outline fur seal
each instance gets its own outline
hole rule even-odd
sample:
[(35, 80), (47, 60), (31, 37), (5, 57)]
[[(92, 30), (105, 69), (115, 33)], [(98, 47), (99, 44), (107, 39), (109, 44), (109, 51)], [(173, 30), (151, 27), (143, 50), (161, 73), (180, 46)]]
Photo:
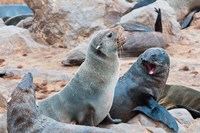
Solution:
[(40, 112), (36, 104), (35, 91), (35, 86), (33, 83), (33, 78), (31, 73), (26, 73), (22, 80), (18, 84), (11, 96), (11, 100), (8, 102), (7, 121), (7, 129), (9, 133), (61, 133), (95, 133), (114, 133), (110, 130), (96, 127), (83, 126), (79, 125), (66, 124), (59, 122), (56, 121), (40, 113)]
[(20, 14), (22, 15), (23, 14), (33, 14), (33, 11), (25, 4), (4, 4), (0, 5), (0, 12), (1, 10), (0, 14), (0, 18), (9, 17), (13, 17)]
[(194, 118), (200, 118), (200, 103), (199, 105), (200, 97), (200, 92), (191, 88), (185, 86), (179, 85), (166, 85), (166, 87), (163, 94), (162, 95), (160, 101), (159, 99), (159, 104), (160, 104), (166, 108), (168, 109), (179, 108), (184, 108), (188, 110)]
[(113, 104), (110, 111), (111, 118), (118, 118), (125, 122), (126, 122), (136, 115), (139, 112), (143, 113), (153, 119), (159, 121), (163, 123), (175, 131), (178, 131), (178, 126), (176, 122), (173, 117), (169, 114), (167, 110), (158, 104), (157, 102), (164, 91), (165, 87), (166, 81), (168, 77), (170, 62), (169, 56), (165, 50), (161, 48), (151, 48), (147, 49), (144, 53), (139, 56), (137, 60), (125, 74), (121, 77), (119, 79), (116, 86), (114, 95)]
[(5, 25), (16, 25), (22, 20), (23, 20), (28, 17), (33, 17), (33, 14), (22, 14), (12, 17), (8, 18), (5, 22)]
[[(103, 30), (94, 36), (89, 45), (85, 61), (82, 64), (75, 75), (63, 89), (58, 93), (43, 100), (39, 104), (39, 108), (42, 113), (47, 116), (59, 121), (66, 123), (74, 123), (84, 125), (88, 125), (95, 126), (99, 124), (109, 113), (112, 104), (114, 93), (114, 89), (116, 84), (119, 77), (119, 63), (117, 50), (125, 43), (125, 38), (121, 37), (123, 33), (123, 28), (119, 25), (109, 29)], [(120, 120), (113, 121), (113, 123), (119, 123)]]
[[(178, 0), (166, 0), (171, 7), (174, 8), (177, 14), (177, 17), (180, 23), (181, 27), (181, 29), (187, 28), (190, 24), (192, 20), (195, 13), (200, 11), (200, 1), (198, 0), (180, 0), (182, 1)], [(157, 1), (158, 0), (140, 0), (136, 3), (138, 4), (135, 4), (133, 8), (129, 8), (128, 10), (123, 13), (123, 15), (127, 14), (133, 10), (139, 8), (143, 7), (144, 6), (148, 6), (148, 5), (153, 3)]]
[(146, 6), (155, 2), (157, 0), (139, 0), (134, 6), (129, 8), (124, 12), (122, 16), (127, 14), (133, 10), (139, 8)]

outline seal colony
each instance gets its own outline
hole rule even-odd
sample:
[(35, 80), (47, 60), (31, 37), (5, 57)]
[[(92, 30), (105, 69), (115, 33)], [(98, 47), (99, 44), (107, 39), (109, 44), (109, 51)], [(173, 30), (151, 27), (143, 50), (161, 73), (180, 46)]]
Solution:
[(95, 127), (82, 126), (78, 125), (65, 124), (54, 120), (45, 116), (45, 115), (41, 114), (38, 108), (37, 108), (35, 96), (35, 86), (33, 83), (33, 78), (31, 73), (27, 73), (16, 87), (11, 96), (11, 100), (8, 102), (7, 123), (7, 129), (9, 133), (27, 133), (31, 132), (40, 133), (69, 133), (67, 132), (74, 133), (105, 133), (103, 132), (113, 133), (111, 130)]
[(125, 122), (126, 122), (135, 116), (139, 112), (143, 113), (153, 119), (159, 121), (163, 123), (175, 131), (178, 131), (178, 126), (174, 118), (169, 114), (167, 110), (158, 104), (157, 102), (164, 91), (165, 87), (166, 81), (168, 77), (170, 62), (169, 57), (167, 53), (164, 49), (160, 48), (150, 48), (139, 56), (137, 60), (131, 67), (118, 81), (116, 86), (115, 91), (113, 102), (110, 112), (111, 118), (118, 118)]
[[(121, 37), (123, 32), (123, 28), (119, 25), (109, 29), (103, 30), (94, 36), (89, 45), (85, 61), (82, 64), (73, 78), (69, 82), (60, 92), (41, 101), (38, 105), (41, 112), (45, 115), (58, 121), (66, 123), (74, 123), (84, 125), (96, 126), (108, 115), (112, 104), (114, 93), (114, 89), (116, 85), (117, 81), (119, 77), (119, 71), (118, 48), (122, 46), (125, 42), (125, 38)], [(119, 120), (109, 120), (114, 123), (118, 123), (122, 121)]]

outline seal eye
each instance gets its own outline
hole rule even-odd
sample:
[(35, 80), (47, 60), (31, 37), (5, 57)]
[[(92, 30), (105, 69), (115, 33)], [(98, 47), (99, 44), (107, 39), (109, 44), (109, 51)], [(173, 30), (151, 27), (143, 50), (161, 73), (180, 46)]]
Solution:
[(108, 34), (107, 37), (110, 38), (111, 38), (113, 34), (112, 33), (112, 32)]

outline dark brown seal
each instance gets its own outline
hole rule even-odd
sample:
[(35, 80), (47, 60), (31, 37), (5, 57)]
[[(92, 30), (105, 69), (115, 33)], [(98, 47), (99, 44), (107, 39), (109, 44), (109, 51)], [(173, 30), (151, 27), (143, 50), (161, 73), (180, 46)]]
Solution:
[(194, 118), (200, 118), (200, 103), (199, 105), (200, 97), (200, 92), (191, 88), (185, 86), (179, 85), (166, 85), (166, 87), (163, 94), (162, 95), (160, 101), (159, 99), (159, 104), (160, 104), (166, 108), (168, 109), (179, 108), (184, 108), (188, 110)]
[(11, 96), (11, 100), (8, 102), (7, 123), (7, 129), (9, 133), (70, 133), (108, 133), (106, 132), (112, 133), (112, 131), (110, 130), (101, 128), (84, 126), (76, 125), (66, 124), (59, 122), (56, 121), (41, 114), (36, 104), (35, 93), (35, 87), (33, 83), (32, 73), (27, 73), (23, 78), (21, 82), (19, 83), (14, 91)]
[(161, 48), (151, 48), (147, 50), (139, 56), (137, 60), (125, 74), (119, 79), (117, 84), (115, 90), (114, 98), (112, 107), (110, 111), (111, 118), (118, 118), (125, 122), (126, 122), (135, 116), (139, 112), (143, 113), (153, 119), (161, 122), (165, 124), (170, 128), (177, 132), (178, 126), (176, 122), (173, 117), (169, 114), (167, 110), (158, 104), (157, 102), (164, 91), (165, 87), (166, 81), (168, 77), (170, 62), (169, 56), (165, 50)]
[[(83, 63), (80, 67), (75, 75), (67, 85), (58, 93), (43, 100), (39, 104), (39, 108), (42, 113), (47, 116), (59, 121), (67, 123), (74, 123), (84, 125), (91, 125), (95, 126), (99, 124), (109, 113), (112, 104), (114, 93), (114, 89), (116, 84), (119, 77), (119, 65), (117, 49), (125, 42), (124, 38), (120, 38), (123, 32), (123, 28), (121, 26), (117, 26), (110, 29), (103, 30), (94, 36), (89, 45), (85, 61)], [(118, 122), (117, 120), (112, 122)]]

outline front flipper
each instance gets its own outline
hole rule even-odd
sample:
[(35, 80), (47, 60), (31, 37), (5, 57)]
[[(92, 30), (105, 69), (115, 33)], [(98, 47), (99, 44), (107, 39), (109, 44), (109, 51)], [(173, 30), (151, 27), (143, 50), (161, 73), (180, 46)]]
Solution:
[(122, 122), (122, 120), (120, 119), (112, 119), (110, 115), (111, 114), (108, 114), (105, 119), (100, 123), (103, 124), (118, 124)]
[(146, 106), (138, 106), (132, 110), (134, 111), (138, 111), (143, 113), (154, 120), (161, 122), (168, 126), (168, 127), (172, 129), (176, 132), (178, 131), (178, 126), (175, 120), (171, 115), (165, 108), (160, 105), (151, 97), (147, 102), (148, 102), (148, 105)]

